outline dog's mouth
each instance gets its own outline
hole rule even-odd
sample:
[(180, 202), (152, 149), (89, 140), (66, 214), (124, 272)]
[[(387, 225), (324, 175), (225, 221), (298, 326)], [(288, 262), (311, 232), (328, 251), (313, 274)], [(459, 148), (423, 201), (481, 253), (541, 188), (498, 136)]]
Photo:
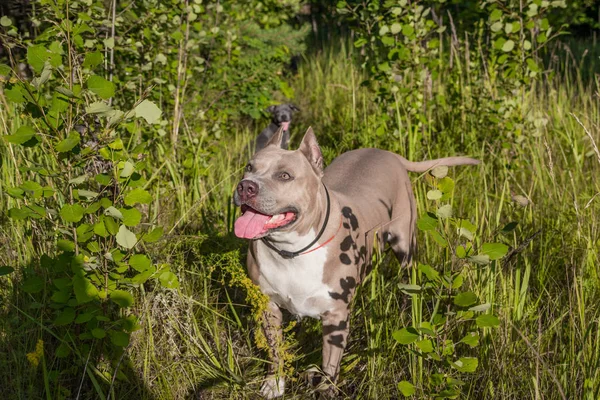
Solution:
[(284, 131), (288, 131), (289, 129), (290, 121), (283, 121), (285, 122), (281, 122), (281, 127), (282, 127)]
[(235, 221), (234, 230), (236, 236), (241, 238), (250, 239), (256, 239), (264, 236), (270, 231), (284, 227), (294, 222), (297, 217), (297, 211), (293, 209), (284, 210), (280, 213), (272, 215), (264, 214), (246, 205), (241, 206), (242, 215)]

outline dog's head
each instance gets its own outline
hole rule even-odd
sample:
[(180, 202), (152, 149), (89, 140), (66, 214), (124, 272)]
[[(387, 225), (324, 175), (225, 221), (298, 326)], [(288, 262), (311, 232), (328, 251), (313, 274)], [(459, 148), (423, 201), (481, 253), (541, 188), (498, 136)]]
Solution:
[(235, 234), (240, 238), (257, 239), (275, 232), (284, 232), (293, 230), (299, 233), (307, 232), (314, 218), (314, 205), (320, 192), (323, 173), (323, 158), (312, 129), (308, 129), (298, 149), (294, 151), (284, 150), (280, 148), (283, 134), (282, 126), (262, 150), (256, 153), (246, 166), (243, 178), (239, 183), (234, 194), (234, 203), (241, 207), (242, 215), (235, 221)]
[(280, 105), (274, 105), (267, 108), (267, 111), (272, 114), (272, 122), (278, 126), (283, 127), (284, 130), (288, 130), (292, 117), (293, 112), (299, 111), (299, 108), (293, 104), (282, 104)]

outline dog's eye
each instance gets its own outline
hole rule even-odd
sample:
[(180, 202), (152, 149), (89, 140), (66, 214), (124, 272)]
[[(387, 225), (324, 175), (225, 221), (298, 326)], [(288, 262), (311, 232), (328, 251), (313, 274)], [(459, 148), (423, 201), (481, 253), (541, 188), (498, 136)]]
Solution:
[(248, 172), (252, 172), (253, 170), (253, 168), (251, 164), (247, 164), (245, 168), (246, 171)]
[(290, 174), (286, 172), (283, 172), (280, 174), (280, 178), (283, 180), (289, 180), (291, 179), (291, 175)]

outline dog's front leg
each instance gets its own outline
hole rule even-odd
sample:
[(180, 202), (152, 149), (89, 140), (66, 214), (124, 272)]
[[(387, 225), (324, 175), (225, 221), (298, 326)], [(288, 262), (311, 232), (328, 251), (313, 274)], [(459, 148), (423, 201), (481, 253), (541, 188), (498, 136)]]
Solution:
[(322, 353), (323, 357), (322, 366), (323, 371), (331, 382), (323, 381), (319, 386), (325, 391), (335, 391), (331, 383), (335, 383), (339, 373), (340, 363), (347, 341), (349, 329), (349, 312), (346, 307), (342, 310), (329, 311), (322, 315), (323, 331), (323, 348)]
[(283, 367), (282, 346), (283, 342), (282, 327), (282, 314), (280, 308), (273, 302), (269, 302), (268, 306), (264, 313), (263, 324), (263, 331), (269, 347), (269, 355), (271, 363), (268, 368), (268, 372), (260, 392), (262, 396), (268, 399), (272, 399), (283, 395), (285, 388), (285, 381), (283, 375)]

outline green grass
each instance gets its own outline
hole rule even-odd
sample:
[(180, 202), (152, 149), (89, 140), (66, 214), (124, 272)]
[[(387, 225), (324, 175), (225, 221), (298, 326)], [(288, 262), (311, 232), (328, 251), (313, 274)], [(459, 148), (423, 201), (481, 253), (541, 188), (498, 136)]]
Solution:
[[(461, 352), (479, 357), (477, 373), (460, 376), (466, 383), (462, 398), (496, 398), (595, 399), (600, 396), (600, 275), (598, 253), (600, 245), (600, 178), (600, 159), (596, 152), (600, 119), (597, 87), (587, 71), (576, 73), (569, 61), (560, 64), (563, 73), (523, 94), (522, 113), (547, 122), (538, 129), (526, 124), (521, 132), (482, 122), (470, 95), (478, 90), (465, 67), (460, 85), (447, 81), (450, 75), (441, 74), (434, 85), (443, 93), (464, 99), (463, 110), (438, 109), (428, 112), (428, 122), (420, 126), (400, 103), (393, 112), (396, 134), (376, 135), (381, 115), (372, 93), (359, 84), (365, 79), (342, 40), (305, 56), (296, 75), (289, 79), (302, 112), (293, 125), (293, 144), (297, 144), (308, 125), (313, 127), (322, 144), (326, 161), (352, 148), (374, 146), (399, 152), (414, 160), (466, 153), (483, 161), (482, 166), (453, 168), (450, 173), (457, 183), (453, 201), (455, 212), (477, 225), (477, 242), (502, 241), (519, 251), (508, 262), (498, 261), (485, 268), (464, 268), (465, 286), (491, 305), (502, 322), (499, 328), (485, 331), (478, 348)], [(242, 270), (246, 245), (230, 233), (235, 214), (230, 198), (249, 153), (248, 143), (262, 127), (237, 123), (218, 140), (190, 109), (183, 134), (196, 146), (191, 150), (192, 168), (183, 168), (182, 160), (156, 150), (155, 177), (149, 186), (156, 196), (147, 217), (161, 223), (168, 234), (164, 240), (148, 250), (161, 262), (169, 262), (178, 273), (182, 288), (172, 291), (143, 287), (136, 306), (142, 325), (121, 360), (126, 375), (113, 385), (111, 398), (188, 399), (256, 398), (266, 361), (254, 344), (251, 311), (242, 288), (230, 285), (224, 270)], [(5, 218), (13, 199), (0, 194), (0, 265), (15, 266), (17, 273), (0, 278), (0, 389), (7, 399), (74, 398), (82, 383), (82, 398), (97, 398), (91, 375), (108, 395), (112, 377), (95, 372), (69, 376), (68, 369), (54, 354), (57, 342), (32, 297), (17, 289), (22, 275), (50, 244), (38, 242), (32, 227)], [(408, 379), (418, 386), (436, 371), (436, 365), (416, 357), (392, 339), (393, 331), (428, 318), (435, 302), (403, 294), (397, 283), (419, 283), (415, 270), (403, 270), (384, 253), (354, 299), (350, 340), (342, 365), (340, 389), (349, 398), (398, 399), (397, 382)], [(298, 376), (301, 371), (320, 362), (319, 323), (305, 319), (287, 333), (295, 355), (289, 398), (306, 398), (309, 389)], [(17, 186), (24, 178), (15, 168), (35, 158), (39, 163), (50, 162), (37, 153), (22, 153), (0, 141), (0, 182), (3, 187)], [(438, 268), (457, 268), (458, 260), (424, 234), (420, 234), (418, 260)], [(429, 186), (426, 176), (412, 175), (420, 214), (435, 206), (424, 196)], [(44, 364), (34, 368), (26, 358), (41, 337), (46, 342)], [(7, 107), (0, 111), (3, 130), (9, 131), (16, 118)], [(512, 220), (519, 224), (510, 235), (498, 231)], [(524, 208), (512, 199), (518, 194), (530, 202)], [(47, 375), (61, 369), (61, 385)]]

